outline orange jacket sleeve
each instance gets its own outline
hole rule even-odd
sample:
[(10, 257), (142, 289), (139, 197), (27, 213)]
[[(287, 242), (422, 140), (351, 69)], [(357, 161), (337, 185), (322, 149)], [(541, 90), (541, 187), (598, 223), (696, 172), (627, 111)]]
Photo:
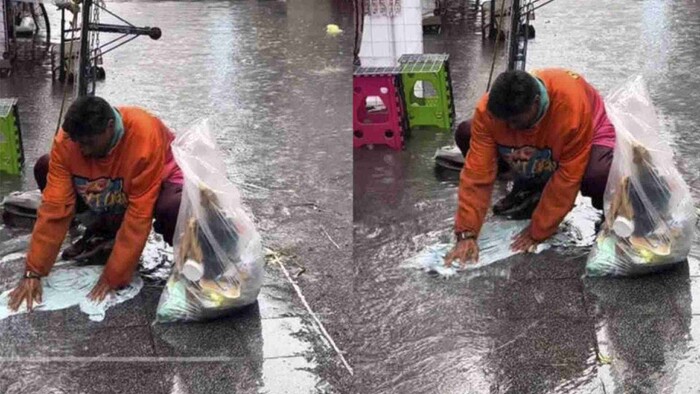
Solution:
[(487, 115), (481, 104), (477, 109), (472, 120), (470, 145), (464, 165), (460, 175), (458, 198), (458, 209), (456, 214), (455, 227), (455, 232), (470, 231), (478, 234), (490, 205), (492, 192), (497, 173), (497, 152), (496, 143), (486, 127)]
[(592, 135), (593, 131), (590, 116), (581, 116), (578, 128), (571, 128), (564, 137), (564, 143), (557, 170), (553, 174), (543, 191), (541, 199), (532, 216), (530, 234), (533, 239), (541, 241), (553, 235), (564, 218), (573, 207), (576, 197), (580, 189), (580, 185), (587, 166), (590, 154)]
[(49, 171), (47, 177), (47, 185), (42, 194), (42, 202), (38, 211), (38, 217), (33, 230), (26, 261), (27, 269), (42, 275), (47, 275), (53, 266), (74, 214), (76, 198), (71, 175), (65, 164), (69, 159), (60, 145), (58, 136), (54, 141), (50, 154)]
[[(149, 147), (144, 147), (145, 152), (134, 165), (130, 189), (127, 194), (129, 202), (123, 221), (117, 233), (113, 250), (103, 272), (103, 279), (114, 289), (129, 284), (136, 268), (151, 229), (155, 204), (160, 192), (164, 162), (162, 142), (158, 137), (159, 133), (153, 133), (154, 138)], [(155, 122), (160, 126), (161, 122)]]

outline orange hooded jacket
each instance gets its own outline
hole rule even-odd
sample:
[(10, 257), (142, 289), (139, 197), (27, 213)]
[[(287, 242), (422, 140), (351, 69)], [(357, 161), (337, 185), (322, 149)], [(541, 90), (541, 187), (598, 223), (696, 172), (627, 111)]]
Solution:
[(470, 147), (461, 173), (455, 227), (455, 232), (470, 231), (478, 234), (490, 205), (493, 186), (497, 173), (496, 161), (498, 153), (522, 176), (533, 178), (548, 179), (540, 200), (532, 216), (530, 234), (533, 239), (541, 241), (554, 234), (562, 220), (572, 208), (588, 163), (593, 135), (591, 98), (599, 93), (579, 75), (563, 69), (547, 69), (532, 73), (544, 83), (549, 97), (549, 106), (543, 117), (533, 128), (526, 130), (510, 130), (506, 123), (493, 117), (487, 110), (488, 94), (484, 95), (477, 106), (472, 122)]
[(142, 109), (131, 107), (120, 107), (124, 129), (124, 134), (116, 145), (104, 159), (86, 158), (81, 154), (78, 144), (70, 140), (64, 131), (60, 130), (54, 140), (51, 151), (47, 183), (32, 236), (27, 257), (27, 269), (42, 275), (48, 275), (56, 259), (75, 212), (76, 193), (83, 199), (93, 213), (115, 217), (121, 221), (113, 250), (103, 272), (103, 278), (113, 289), (129, 284), (151, 229), (154, 206), (159, 194), (162, 182), (173, 170), (165, 167), (168, 157), (172, 158), (170, 143), (174, 136), (160, 120)]

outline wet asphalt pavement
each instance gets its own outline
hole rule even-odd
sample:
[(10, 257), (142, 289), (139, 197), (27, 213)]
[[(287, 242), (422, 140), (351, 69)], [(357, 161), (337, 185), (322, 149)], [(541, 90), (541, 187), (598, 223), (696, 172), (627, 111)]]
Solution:
[[(700, 392), (697, 303), (700, 293), (700, 242), (696, 241), (688, 261), (669, 273), (634, 279), (582, 279), (588, 249), (546, 252), (536, 256), (516, 256), (470, 274), (444, 280), (402, 267), (401, 262), (439, 240), (449, 239), (456, 203), (457, 173), (435, 171), (432, 157), (438, 147), (452, 144), (451, 133), (425, 129), (414, 131), (405, 151), (356, 150), (354, 154), (354, 253), (358, 309), (351, 361), (358, 366), (358, 386), (379, 393), (693, 393)], [(667, 138), (677, 153), (676, 161), (696, 200), (700, 197), (698, 134), (700, 118), (694, 104), (700, 99), (700, 78), (695, 71), (700, 60), (700, 1), (629, 1), (609, 2), (557, 0), (536, 11), (536, 38), (529, 43), (527, 68), (566, 67), (583, 74), (604, 95), (635, 74), (643, 73), (649, 83), (650, 92), (668, 132)], [(470, 9), (449, 1), (450, 14), (440, 36), (425, 36), (425, 52), (449, 52), (458, 121), (470, 117), (475, 103), (485, 90), (493, 52), (493, 43), (483, 43), (478, 28), (480, 22)], [(505, 68), (501, 45), (496, 72)], [(495, 198), (504, 195), (504, 184), (497, 186)]]
[[(296, 279), (309, 303), (341, 349), (348, 347), (351, 282), (351, 200), (350, 101), (351, 71), (352, 35), (326, 36), (325, 25), (335, 22), (346, 32), (352, 32), (351, 6), (346, 2), (304, 0), (257, 2), (106, 2), (109, 9), (137, 26), (159, 26), (164, 34), (158, 42), (142, 37), (104, 56), (107, 79), (97, 84), (97, 93), (115, 105), (141, 105), (162, 118), (175, 132), (203, 117), (215, 121), (217, 142), (226, 156), (229, 177), (240, 187), (244, 201), (250, 208), (266, 246), (287, 256), (286, 264), (293, 274), (303, 267), (306, 271)], [(289, 283), (277, 265), (270, 264), (258, 305), (232, 318), (207, 324), (152, 325), (160, 287), (146, 287), (135, 299), (108, 310), (105, 322), (93, 323), (75, 309), (17, 316), (1, 321), (0, 357), (5, 357), (0, 370), (0, 393), (49, 392), (141, 392), (170, 393), (255, 392), (336, 392), (346, 371), (317, 330)], [(50, 61), (42, 45), (25, 44), (20, 51), (19, 62), (11, 79), (0, 79), (0, 96), (18, 97), (28, 166), (20, 178), (0, 174), (0, 194), (36, 188), (32, 174), (33, 163), (50, 148), (63, 95), (61, 84), (51, 82)], [(0, 227), (0, 257), (24, 248), (27, 233)], [(23, 261), (15, 259), (0, 266), (0, 289), (12, 287), (21, 271)], [(53, 6), (48, 5), (56, 41), (59, 20)], [(7, 362), (9, 357), (34, 357), (24, 362)], [(102, 12), (102, 23), (120, 23)]]
[[(518, 256), (446, 281), (400, 265), (427, 245), (449, 238), (456, 203), (457, 173), (435, 171), (432, 157), (437, 148), (453, 143), (451, 133), (416, 129), (402, 153), (383, 149), (350, 151), (352, 16), (347, 2), (303, 0), (283, 2), (115, 2), (107, 5), (138, 26), (157, 25), (164, 31), (159, 42), (141, 38), (105, 56), (106, 81), (98, 83), (97, 92), (116, 104), (144, 105), (176, 130), (204, 116), (218, 122), (218, 142), (227, 155), (229, 175), (240, 187), (268, 246), (291, 257), (285, 262), (292, 273), (306, 270), (296, 279), (307, 300), (355, 370), (355, 377), (348, 373), (314, 327), (304, 307), (279, 269), (269, 264), (259, 304), (228, 319), (205, 324), (151, 325), (161, 289), (149, 285), (135, 299), (108, 310), (104, 323), (91, 322), (76, 309), (17, 316), (0, 321), (0, 357), (32, 357), (24, 362), (3, 362), (0, 371), (0, 393), (47, 392), (126, 392), (189, 393), (231, 392), (448, 393), (693, 393), (700, 391), (700, 351), (695, 338), (699, 334), (700, 244), (697, 240), (688, 261), (671, 272), (632, 280), (582, 279), (587, 249), (549, 251), (537, 256)], [(700, 128), (700, 117), (693, 105), (700, 100), (700, 77), (694, 72), (700, 59), (700, 1), (628, 1), (607, 2), (556, 0), (537, 12), (537, 38), (529, 43), (528, 68), (563, 65), (581, 73), (604, 94), (638, 72), (644, 73), (677, 155), (677, 163), (695, 198), (700, 198), (700, 145), (694, 137)], [(24, 62), (11, 79), (0, 79), (0, 95), (19, 97), (28, 165), (22, 177), (0, 176), (0, 194), (36, 187), (31, 175), (32, 163), (49, 149), (62, 97), (61, 87), (53, 82), (41, 46), (23, 51)], [(494, 45), (482, 42), (475, 13), (452, 2), (449, 18), (439, 36), (425, 36), (425, 52), (449, 52), (458, 120), (466, 119), (486, 86)], [(0, 228), (0, 256), (22, 250), (27, 240), (25, 232)], [(21, 257), (0, 265), (0, 290), (12, 286), (21, 270)], [(347, 33), (331, 39), (324, 32), (326, 23), (337, 23)], [(497, 70), (504, 69), (500, 46)], [(504, 185), (498, 185), (496, 197), (503, 195)]]

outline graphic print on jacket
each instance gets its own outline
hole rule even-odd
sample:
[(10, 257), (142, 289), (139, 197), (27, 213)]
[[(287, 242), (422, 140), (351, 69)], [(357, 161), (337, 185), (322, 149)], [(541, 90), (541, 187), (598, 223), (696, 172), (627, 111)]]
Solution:
[(537, 180), (545, 182), (550, 178), (558, 166), (557, 162), (553, 159), (553, 154), (550, 148), (539, 149), (530, 145), (519, 147), (511, 147), (498, 145), (498, 151), (500, 155), (518, 175), (518, 177), (526, 179)]
[(77, 192), (93, 213), (101, 215), (106, 214), (119, 215), (123, 215), (126, 211), (128, 203), (128, 198), (123, 189), (123, 178), (111, 179), (107, 177), (103, 177), (92, 180), (82, 177), (74, 176), (73, 181)]
[(73, 181), (76, 192), (82, 199), (99, 222), (100, 229), (109, 233), (115, 233), (119, 230), (128, 206), (128, 196), (124, 193), (123, 186), (124, 183), (122, 178), (112, 179), (107, 177), (103, 177), (91, 180), (83, 177), (73, 176)]

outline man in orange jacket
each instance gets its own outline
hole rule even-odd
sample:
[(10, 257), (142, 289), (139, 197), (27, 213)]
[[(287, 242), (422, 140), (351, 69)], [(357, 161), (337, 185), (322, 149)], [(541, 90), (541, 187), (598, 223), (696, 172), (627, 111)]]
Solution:
[(182, 174), (173, 157), (171, 147), (174, 136), (161, 120), (142, 109), (134, 107), (114, 108), (100, 97), (80, 97), (69, 107), (60, 130), (55, 137), (50, 155), (42, 157), (35, 167), (36, 182), (42, 190), (42, 199), (27, 255), (25, 272), (18, 286), (10, 294), (9, 308), (15, 310), (26, 300), (29, 311), (41, 298), (42, 292), (40, 278), (49, 274), (76, 211), (89, 211), (89, 216), (93, 218), (82, 239), (64, 252), (63, 258), (74, 258), (99, 245), (95, 240), (111, 241), (114, 245), (101, 277), (89, 295), (92, 300), (101, 301), (112, 291), (130, 283), (149, 234), (155, 216), (154, 228), (171, 245), (179, 209), (183, 181)]
[[(499, 156), (516, 175), (514, 190), (499, 204), (498, 211), (502, 211), (524, 199), (534, 201), (535, 205), (530, 224), (523, 232), (514, 238), (511, 248), (517, 251), (525, 251), (554, 234), (563, 219), (573, 206), (577, 193), (591, 197), (595, 208), (603, 209), (603, 197), (612, 160), (615, 141), (615, 131), (606, 114), (604, 104), (598, 92), (578, 74), (563, 69), (545, 69), (530, 74), (523, 71), (507, 71), (498, 76), (490, 92), (482, 97), (467, 130), (458, 131), (456, 138), (461, 149), (468, 145), (468, 151), (460, 177), (459, 200), (455, 223), (456, 246), (445, 258), (445, 264), (450, 266), (455, 259), (462, 265), (469, 261), (477, 261), (479, 250), (476, 240), (489, 207), (494, 182), (497, 174)], [(468, 144), (464, 143), (463, 138), (468, 138)]]

